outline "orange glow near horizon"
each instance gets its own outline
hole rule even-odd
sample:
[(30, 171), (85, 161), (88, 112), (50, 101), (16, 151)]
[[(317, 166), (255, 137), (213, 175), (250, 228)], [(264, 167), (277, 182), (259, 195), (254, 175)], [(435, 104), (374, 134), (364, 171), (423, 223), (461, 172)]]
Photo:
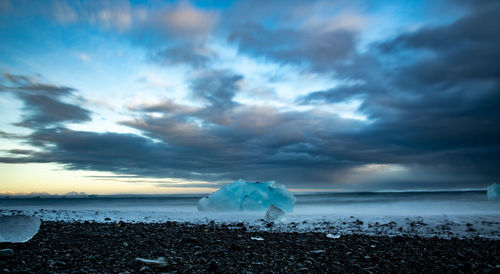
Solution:
[[(37, 193), (64, 194), (73, 191), (89, 194), (177, 194), (204, 193), (211, 193), (219, 187), (210, 187), (214, 183), (199, 181), (191, 181), (179, 179), (156, 179), (128, 176), (121, 178), (112, 173), (106, 172), (68, 170), (59, 165), (53, 164), (0, 164), (0, 194), (14, 194), (21, 193), (28, 194), (33, 192)], [(208, 187), (189, 187), (188, 184), (199, 185), (206, 184)]]
[[(0, 195), (8, 195), (40, 193), (63, 195), (69, 192), (83, 192), (87, 194), (99, 194), (103, 195), (124, 194), (205, 194), (215, 192), (220, 186), (212, 182), (189, 180), (170, 178), (147, 178), (131, 176), (121, 176), (108, 172), (85, 171), (64, 169), (62, 165), (50, 164), (0, 164)], [(306, 188), (288, 188), (293, 192), (327, 192), (336, 191), (339, 189), (320, 188), (322, 189)], [(188, 185), (195, 185), (191, 187)]]

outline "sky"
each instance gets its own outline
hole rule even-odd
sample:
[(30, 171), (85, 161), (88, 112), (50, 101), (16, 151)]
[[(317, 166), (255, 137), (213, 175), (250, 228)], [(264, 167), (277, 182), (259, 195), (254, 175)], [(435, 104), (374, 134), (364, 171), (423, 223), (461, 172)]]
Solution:
[(0, 193), (44, 192), (61, 194), (72, 191), (100, 194), (137, 193), (207, 193), (235, 180), (263, 181), (274, 180), (296, 191), (355, 191), (483, 188), (500, 178), (500, 0), (388, 1), (357, 0), (319, 1), (48, 1), (0, 0)]

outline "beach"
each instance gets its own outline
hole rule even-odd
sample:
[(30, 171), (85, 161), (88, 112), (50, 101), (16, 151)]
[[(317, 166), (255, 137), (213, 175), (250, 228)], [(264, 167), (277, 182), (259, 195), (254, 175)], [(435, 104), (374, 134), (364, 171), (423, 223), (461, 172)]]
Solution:
[(359, 234), (344, 235), (331, 238), (320, 232), (285, 232), (274, 229), (272, 224), (267, 225), (267, 229), (253, 230), (243, 223), (219, 224), (212, 222), (201, 224), (178, 222), (148, 223), (131, 223), (110, 221), (106, 223), (84, 222), (43, 221), (38, 234), (26, 243), (0, 243), (0, 249), (13, 249), (14, 255), (0, 258), (0, 271), (5, 272), (111, 272), (116, 273), (151, 272), (196, 273), (209, 272), (238, 273), (249, 272), (253, 273), (334, 272), (372, 273), (391, 272), (419, 273), (452, 272), (498, 273), (500, 269), (500, 241), (482, 238), (469, 239), (409, 236), (371, 236)]
[(0, 243), (0, 249), (13, 249), (9, 254), (0, 258), (0, 271), (4, 272), (67, 273), (81, 272), (108, 273), (162, 272), (195, 273), (215, 272), (222, 273), (292, 273), (299, 272), (314, 273), (337, 272), (360, 273), (383, 273), (392, 272), (415, 273), (471, 272), (478, 273), (500, 272), (500, 218), (498, 201), (487, 199), (484, 191), (460, 191), (453, 192), (320, 193), (314, 194), (296, 194), (297, 201), (293, 210), (282, 218), (271, 222), (264, 220), (264, 212), (241, 211), (233, 212), (213, 212), (197, 211), (196, 204), (204, 195), (130, 196), (46, 197), (10, 197), (0, 199), (0, 216), (27, 215), (42, 220), (40, 230), (32, 239), (24, 243)]

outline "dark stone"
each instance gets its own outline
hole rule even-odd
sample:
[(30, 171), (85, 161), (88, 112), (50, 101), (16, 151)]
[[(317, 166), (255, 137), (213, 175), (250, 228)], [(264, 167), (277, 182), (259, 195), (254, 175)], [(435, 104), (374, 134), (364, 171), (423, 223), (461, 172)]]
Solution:
[(11, 257), (15, 255), (15, 252), (11, 249), (0, 249), (0, 258), (6, 258)]
[(242, 249), (242, 247), (240, 245), (233, 243), (230, 245), (230, 250), (235, 251), (241, 251)]
[(393, 237), (393, 241), (397, 243), (400, 243), (404, 241), (404, 238), (403, 237), (398, 235), (398, 236)]
[(191, 237), (185, 237), (187, 238), (182, 238), (181, 242), (185, 244), (199, 244), (199, 242), (197, 238)]
[[(496, 270), (500, 241), (482, 238), (464, 239), (435, 237), (431, 238), (403, 235), (391, 237), (387, 236), (371, 236), (360, 234), (345, 235), (334, 241), (327, 240), (323, 233), (311, 232), (291, 232), (269, 231), (259, 226), (246, 233), (234, 223), (227, 227), (215, 224), (211, 225), (174, 222), (166, 223), (80, 223), (48, 221), (42, 223), (39, 233), (27, 243), (0, 243), (0, 248), (13, 248), (16, 255), (0, 260), (0, 273), (6, 268), (12, 272), (46, 273), (53, 272), (133, 273), (138, 272), (161, 272), (196, 273), (211, 272), (234, 273), (264, 273), (268, 272), (281, 273), (296, 273), (300, 272), (319, 273), (345, 272), (350, 273), (376, 272), (387, 273), (429, 273), (444, 272), (485, 273)], [(131, 260), (139, 257), (159, 261), (155, 262)], [(265, 241), (255, 241), (250, 239), (255, 236), (265, 238)], [(128, 242), (128, 247), (124, 247), (123, 242)], [(395, 224), (394, 229), (400, 227)]]
[(216, 272), (218, 268), (217, 262), (213, 260), (212, 260), (209, 265), (207, 269), (210, 272)]

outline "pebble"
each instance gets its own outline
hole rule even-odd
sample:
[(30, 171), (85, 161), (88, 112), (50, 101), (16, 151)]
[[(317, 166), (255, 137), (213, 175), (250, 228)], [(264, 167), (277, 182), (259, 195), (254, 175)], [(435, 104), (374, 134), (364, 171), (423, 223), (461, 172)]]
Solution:
[(209, 265), (207, 270), (210, 272), (216, 272), (218, 268), (217, 263), (216, 261), (212, 260)]
[[(265, 272), (282, 273), (310, 272), (315, 273), (345, 272), (349, 273), (367, 272), (382, 273), (401, 272), (405, 273), (466, 272), (482, 273), (498, 271), (500, 241), (477, 238), (473, 239), (450, 239), (414, 237), (403, 235), (392, 237), (343, 234), (340, 238), (333, 240), (326, 238), (324, 233), (314, 232), (299, 233), (293, 232), (279, 232), (279, 225), (275, 225), (277, 229), (246, 232), (239, 223), (219, 225), (215, 223), (198, 225), (178, 222), (158, 223), (137, 223), (113, 222), (99, 223), (43, 222), (38, 234), (28, 242), (19, 244), (0, 243), (0, 249), (15, 249), (15, 255), (0, 260), (0, 273), (7, 267), (9, 272), (28, 272), (45, 273), (49, 272), (140, 273), (152, 272), (189, 273), (215, 272), (220, 273), (261, 273)], [(266, 241), (252, 240), (252, 237), (259, 237)]]
[(14, 256), (15, 252), (14, 253), (13, 249), (0, 249), (0, 257), (6, 258)]

